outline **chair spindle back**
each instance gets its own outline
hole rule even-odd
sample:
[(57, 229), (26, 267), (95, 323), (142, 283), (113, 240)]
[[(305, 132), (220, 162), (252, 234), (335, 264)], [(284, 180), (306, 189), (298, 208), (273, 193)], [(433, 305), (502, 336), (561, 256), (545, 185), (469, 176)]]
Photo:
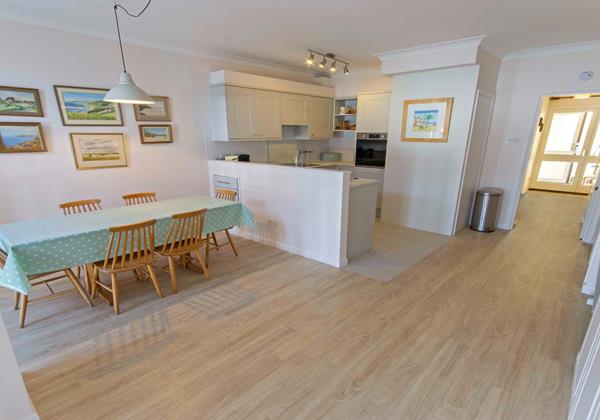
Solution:
[(157, 201), (157, 194), (154, 192), (143, 192), (141, 193), (136, 193), (124, 195), (122, 196), (127, 206), (148, 203)]
[(226, 189), (215, 189), (215, 197), (221, 199), (232, 201), (236, 201), (236, 197), (237, 193), (238, 192), (230, 190)]
[(204, 220), (207, 209), (200, 210), (172, 215), (172, 221), (165, 239), (162, 251), (164, 253), (172, 253), (175, 249), (179, 252), (186, 250), (197, 250), (202, 246), (203, 242), (202, 237)]
[(59, 208), (63, 210), (63, 214), (67, 215), (97, 211), (102, 209), (101, 203), (101, 199), (89, 199), (85, 200), (81, 200), (59, 204)]
[(122, 226), (112, 227), (109, 230), (111, 234), (110, 240), (106, 251), (103, 268), (106, 269), (117, 270), (144, 265), (150, 264), (153, 258), (154, 248), (154, 227), (157, 220), (150, 220), (140, 223)]

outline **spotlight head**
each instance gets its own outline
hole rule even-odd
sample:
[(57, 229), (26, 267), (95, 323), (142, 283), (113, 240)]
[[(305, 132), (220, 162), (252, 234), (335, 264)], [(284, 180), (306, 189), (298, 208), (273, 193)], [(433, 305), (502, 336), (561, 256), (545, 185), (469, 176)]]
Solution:
[(309, 55), (306, 59), (306, 64), (310, 66), (314, 64), (314, 56), (313, 52), (309, 50)]
[(335, 61), (331, 64), (330, 68), (330, 72), (335, 73), (337, 69), (336, 68), (336, 61)]
[(324, 56), (322, 60), (319, 64), (319, 67), (322, 68), (324, 68), (327, 62), (326, 56), (325, 58)]
[(344, 69), (344, 74), (347, 75), (349, 74), (349, 69), (348, 64), (345, 64)]

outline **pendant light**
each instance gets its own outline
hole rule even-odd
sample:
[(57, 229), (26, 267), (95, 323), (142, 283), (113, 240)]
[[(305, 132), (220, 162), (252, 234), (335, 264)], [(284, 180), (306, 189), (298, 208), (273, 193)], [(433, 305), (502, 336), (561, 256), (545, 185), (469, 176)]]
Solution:
[(127, 72), (123, 49), (117, 12), (117, 8), (120, 8), (125, 11), (128, 15), (136, 18), (142, 15), (149, 6), (152, 0), (149, 0), (145, 7), (137, 14), (131, 14), (122, 6), (114, 2), (114, 13), (122, 62), (123, 67), (123, 71), (120, 75), (120, 79), (118, 84), (107, 92), (104, 98), (104, 101), (109, 102), (129, 104), (153, 104), (154, 102), (150, 96), (142, 89), (135, 84), (131, 75)]

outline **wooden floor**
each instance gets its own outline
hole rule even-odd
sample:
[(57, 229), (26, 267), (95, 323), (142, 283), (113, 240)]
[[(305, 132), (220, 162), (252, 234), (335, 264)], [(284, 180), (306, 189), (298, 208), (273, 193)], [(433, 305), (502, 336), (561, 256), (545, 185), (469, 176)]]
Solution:
[[(89, 309), (74, 295), (29, 307), (29, 326), (19, 331), (16, 312), (10, 309), (10, 293), (0, 291), (0, 303), (30, 395), (42, 419), (208, 418), (213, 419), (335, 418), (410, 419), (564, 419), (567, 411), (574, 360), (591, 313), (579, 291), (589, 250), (577, 240), (578, 223), (586, 203), (583, 197), (534, 192), (524, 198), (516, 230), (483, 235), (466, 229), (417, 265), (390, 282), (382, 282), (357, 274), (334, 268), (239, 238), (240, 259), (234, 259), (230, 251), (223, 251), (211, 261), (214, 279), (208, 283), (197, 274), (180, 271), (180, 293), (158, 300), (150, 284), (127, 282), (122, 294), (122, 314), (116, 317), (104, 303)], [(163, 288), (168, 291), (168, 278), (162, 274)]]

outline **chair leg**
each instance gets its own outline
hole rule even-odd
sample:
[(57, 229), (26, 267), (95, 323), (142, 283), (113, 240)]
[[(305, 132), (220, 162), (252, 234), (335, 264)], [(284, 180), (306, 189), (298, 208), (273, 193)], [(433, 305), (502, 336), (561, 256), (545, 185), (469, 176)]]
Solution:
[(218, 244), (216, 236), (214, 232), (209, 235), (211, 235), (215, 246), (217, 250), (219, 249), (220, 245)]
[[(196, 251), (196, 256), (203, 271), (206, 278), (210, 280), (210, 277), (207, 266), (204, 261), (202, 257), (202, 255), (200, 251)], [(208, 247), (208, 242), (207, 245)]]
[(168, 256), (168, 260), (170, 275), (171, 286), (173, 291), (173, 293), (177, 293), (176, 274), (174, 257), (172, 256)]
[(149, 264), (147, 267), (149, 273), (152, 280), (152, 282), (157, 293), (160, 298), (163, 298), (163, 293), (159, 283), (158, 278), (152, 266)]
[(210, 235), (206, 237), (205, 246), (205, 253), (204, 262), (206, 267), (208, 267), (209, 262), (210, 244)]
[(92, 307), (94, 306), (88, 295), (81, 285), (78, 279), (72, 271), (71, 269), (65, 269), (64, 272), (71, 283), (76, 290), (88, 305)]
[(19, 303), (21, 294), (19, 292), (15, 292), (14, 299), (14, 310), (20, 309), (19, 308)]
[(225, 229), (225, 232), (227, 236), (229, 243), (236, 257), (240, 256), (239, 255), (237, 250), (232, 240), (231, 236), (229, 232), (229, 229)]
[(120, 312), (119, 299), (119, 292), (118, 285), (117, 276), (115, 273), (111, 273), (112, 289), (114, 311), (117, 316)]
[(95, 282), (99, 281), (99, 273), (98, 269), (94, 266), (91, 276), (92, 289), (91, 290), (92, 299), (95, 299), (97, 296), (97, 283)]
[(21, 298), (21, 306), (20, 310), (19, 325), (22, 329), (25, 325), (26, 314), (28, 301), (28, 296), (22, 293)]

